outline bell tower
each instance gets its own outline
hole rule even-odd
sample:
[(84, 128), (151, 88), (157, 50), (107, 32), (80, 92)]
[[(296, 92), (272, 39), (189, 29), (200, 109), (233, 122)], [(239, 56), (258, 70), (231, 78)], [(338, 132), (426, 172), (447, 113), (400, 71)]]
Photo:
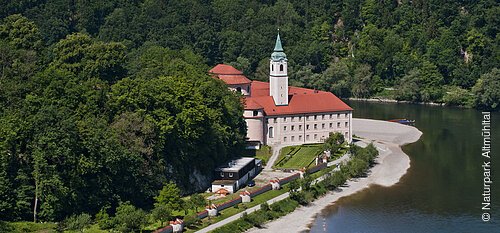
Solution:
[(287, 60), (286, 55), (283, 50), (280, 38), (279, 31), (278, 33), (274, 50), (271, 56), (270, 63), (270, 96), (272, 96), (276, 106), (284, 106), (288, 105), (288, 87), (287, 64)]

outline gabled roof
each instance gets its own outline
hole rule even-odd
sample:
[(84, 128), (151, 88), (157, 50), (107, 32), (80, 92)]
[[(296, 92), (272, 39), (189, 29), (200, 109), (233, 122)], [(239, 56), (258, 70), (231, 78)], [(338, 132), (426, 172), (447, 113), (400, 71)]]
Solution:
[(219, 75), (243, 75), (243, 72), (239, 70), (238, 70), (230, 65), (223, 64), (219, 64), (210, 70), (209, 69), (209, 73)]
[(246, 101), (245, 110), (253, 110), (253, 102), (263, 107), (265, 114), (269, 116), (280, 115), (290, 115), (316, 113), (324, 113), (340, 111), (350, 111), (353, 109), (350, 107), (332, 93), (328, 92), (296, 87), (289, 87), (289, 104), (285, 106), (276, 106), (273, 99), (269, 94), (269, 83), (257, 81), (253, 81), (251, 85), (251, 96), (245, 97)]
[(226, 84), (231, 85), (245, 84), (249, 84), (252, 82), (248, 78), (243, 75), (243, 72), (229, 65), (223, 64), (219, 64), (210, 70), (209, 73), (210, 74), (214, 77), (219, 79), (225, 82)]
[(250, 84), (251, 82), (251, 80), (250, 80), (243, 75), (218, 75), (217, 77), (224, 82), (229, 85), (246, 84)]
[(251, 99), (253, 98), (244, 98), (244, 101), (245, 109), (250, 110), (259, 110), (265, 108), (253, 100)]

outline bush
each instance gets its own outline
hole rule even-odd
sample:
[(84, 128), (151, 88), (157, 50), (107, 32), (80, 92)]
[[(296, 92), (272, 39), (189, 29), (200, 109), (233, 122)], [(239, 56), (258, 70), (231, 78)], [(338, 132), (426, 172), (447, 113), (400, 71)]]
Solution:
[(269, 204), (266, 202), (265, 202), (261, 204), (261, 210), (264, 211), (269, 211), (270, 209)]
[(448, 90), (443, 97), (443, 102), (447, 104), (447, 105), (458, 106), (464, 106), (469, 107), (473, 105), (474, 99), (472, 93), (465, 89), (455, 86), (451, 86)]
[(257, 211), (251, 214), (243, 213), (241, 218), (245, 221), (256, 227), (262, 227), (263, 223), (267, 220), (264, 216), (261, 211)]
[(88, 227), (92, 223), (92, 219), (90, 215), (85, 213), (78, 215), (74, 215), (65, 220), (64, 223), (66, 227), (66, 229), (71, 230), (73, 230), (83, 232), (84, 229)]
[(139, 209), (127, 202), (124, 203), (120, 203), (116, 210), (116, 215), (112, 220), (114, 229), (120, 232), (134, 232), (139, 231), (146, 222), (147, 214), (141, 209)]
[(113, 228), (113, 224), (111, 219), (107, 211), (109, 208), (109, 206), (105, 206), (107, 207), (104, 207), (96, 214), (95, 219), (100, 229), (105, 230)]
[(192, 228), (201, 223), (201, 219), (200, 219), (195, 215), (188, 215), (183, 219), (185, 227)]

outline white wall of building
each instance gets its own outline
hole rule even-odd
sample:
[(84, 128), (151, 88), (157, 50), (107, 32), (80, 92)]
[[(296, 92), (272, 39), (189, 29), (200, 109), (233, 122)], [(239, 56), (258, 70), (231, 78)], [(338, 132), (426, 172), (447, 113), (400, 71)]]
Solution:
[(270, 116), (265, 118), (264, 123), (265, 127), (264, 130), (265, 132), (266, 144), (271, 145), (297, 145), (307, 143), (321, 143), (327, 138), (331, 132), (341, 132), (345, 137), (346, 141), (351, 142), (352, 140), (352, 111), (343, 111), (341, 112), (311, 114), (292, 115), (284, 116)]
[(272, 96), (276, 106), (284, 105), (288, 105), (288, 86), (287, 65), (287, 61), (285, 60), (276, 61), (270, 60), (270, 96)]
[(246, 110), (244, 111), (244, 115), (245, 121), (247, 125), (247, 141), (258, 141), (263, 144), (264, 142), (264, 118), (263, 111), (262, 109), (260, 110)]

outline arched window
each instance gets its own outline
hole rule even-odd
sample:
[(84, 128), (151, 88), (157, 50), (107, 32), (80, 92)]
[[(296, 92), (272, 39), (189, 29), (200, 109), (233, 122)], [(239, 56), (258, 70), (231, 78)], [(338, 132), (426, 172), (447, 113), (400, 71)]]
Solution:
[(269, 138), (273, 138), (274, 136), (274, 128), (273, 127), (269, 127), (269, 133), (268, 131), (269, 137)]
[(280, 71), (283, 71), (283, 64), (280, 64)]
[(271, 65), (271, 71), (274, 71), (274, 65)]

